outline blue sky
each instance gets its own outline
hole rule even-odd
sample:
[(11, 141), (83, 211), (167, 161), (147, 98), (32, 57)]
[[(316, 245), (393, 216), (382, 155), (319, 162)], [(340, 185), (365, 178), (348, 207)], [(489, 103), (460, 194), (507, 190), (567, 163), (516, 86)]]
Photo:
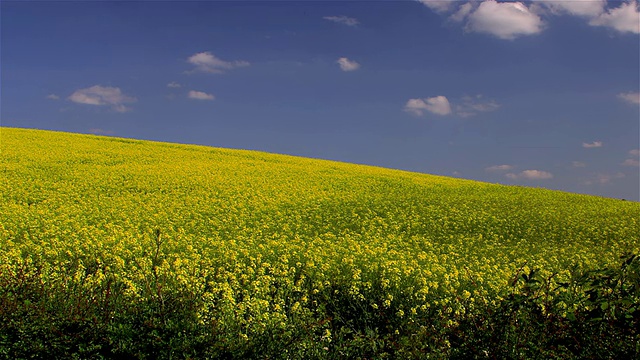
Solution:
[(637, 1), (538, 1), (521, 3), (488, 1), (424, 1), (345, 2), (341, 1), (171, 2), (1, 2), (1, 66), (2, 86), (0, 120), (1, 126), (35, 128), (256, 150), (357, 163), (499, 183), (539, 187), (640, 201), (639, 179), (640, 107), (640, 18)]

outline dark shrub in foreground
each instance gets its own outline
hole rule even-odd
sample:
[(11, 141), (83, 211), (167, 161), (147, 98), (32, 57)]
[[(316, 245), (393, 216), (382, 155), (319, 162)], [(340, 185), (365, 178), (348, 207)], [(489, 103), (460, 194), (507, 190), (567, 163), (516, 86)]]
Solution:
[[(397, 315), (395, 307), (373, 310), (366, 302), (350, 296), (347, 287), (336, 283), (314, 296), (314, 306), (303, 316), (290, 316), (286, 327), (268, 328), (248, 339), (239, 337), (232, 327), (219, 325), (214, 311), (206, 321), (199, 318), (203, 302), (199, 296), (162, 283), (158, 277), (151, 277), (144, 302), (127, 298), (124, 284), (107, 279), (104, 286), (89, 293), (78, 292), (71, 282), (64, 285), (43, 282), (37, 261), (21, 267), (11, 274), (0, 274), (0, 358), (14, 359), (82, 358), (152, 359), (247, 358), (264, 359), (287, 358), (348, 358), (377, 359), (389, 358), (514, 359), (640, 359), (640, 259), (636, 254), (623, 257), (620, 267), (580, 272), (576, 271), (571, 281), (557, 284), (552, 277), (543, 278), (537, 270), (516, 273), (511, 285), (511, 292), (495, 305), (476, 306), (473, 311), (458, 315), (434, 308), (422, 315), (419, 321), (408, 321)], [(375, 287), (370, 295), (376, 297)]]

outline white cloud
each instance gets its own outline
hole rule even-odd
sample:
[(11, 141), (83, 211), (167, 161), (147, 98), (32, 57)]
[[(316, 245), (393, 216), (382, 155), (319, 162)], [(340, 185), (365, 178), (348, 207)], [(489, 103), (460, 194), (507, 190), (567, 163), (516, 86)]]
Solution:
[(637, 161), (639, 160), (628, 158), (630, 159), (626, 159), (621, 165), (626, 166), (636, 167), (640, 166), (640, 161)]
[(475, 115), (479, 112), (488, 112), (497, 110), (501, 106), (493, 100), (487, 101), (479, 101), (482, 99), (482, 95), (477, 95), (474, 97), (466, 96), (462, 98), (463, 104), (456, 106), (456, 112), (459, 116), (463, 117), (467, 117)]
[(633, 149), (629, 151), (629, 154), (632, 156), (636, 156), (636, 157), (640, 156), (640, 149)]
[(323, 17), (323, 19), (337, 23), (342, 24), (353, 27), (357, 26), (360, 22), (356, 19), (342, 15), (340, 16), (327, 16)]
[(587, 17), (596, 17), (604, 12), (604, 9), (606, 5), (606, 0), (542, 0), (541, 2), (555, 14), (562, 14), (564, 13), (576, 16)]
[(46, 96), (46, 99), (54, 100), (58, 100), (61, 98), (58, 95), (54, 94), (50, 94)]
[(181, 84), (180, 84), (176, 82), (171, 82), (167, 84), (167, 87), (172, 88), (181, 88)]
[(640, 93), (636, 92), (629, 92), (627, 93), (622, 93), (618, 94), (618, 97), (623, 100), (632, 104), (640, 104)]
[(447, 115), (451, 113), (451, 108), (450, 104), (448, 100), (445, 96), (436, 96), (436, 97), (421, 99), (409, 99), (405, 105), (404, 110), (418, 116), (422, 116), (425, 110), (438, 115)]
[(620, 32), (624, 33), (628, 32), (638, 34), (640, 33), (640, 14), (637, 1), (633, 0), (622, 4), (616, 8), (610, 9), (606, 12), (592, 19), (589, 24), (593, 26), (603, 26), (610, 27)]
[(427, 104), (421, 99), (410, 99), (410, 101), (409, 99), (405, 105), (404, 110), (404, 111), (409, 112), (417, 116), (420, 116), (424, 114), (423, 110), (427, 110)]
[(417, 0), (421, 3), (428, 7), (432, 10), (436, 12), (441, 13), (449, 11), (453, 6), (455, 0)]
[(607, 8), (607, 0), (532, 0), (527, 2), (523, 1), (472, 0), (462, 1), (434, 0), (417, 0), (423, 4), (441, 15), (449, 14), (448, 19), (453, 22), (460, 23), (466, 19), (465, 31), (470, 31), (490, 34), (502, 39), (511, 40), (521, 36), (538, 34), (543, 31), (546, 25), (541, 17), (548, 17), (564, 15), (576, 16), (584, 19), (592, 26), (602, 26), (612, 28), (622, 33), (640, 33), (640, 13), (637, 0), (615, 1), (610, 2), (615, 8)]
[(543, 23), (540, 17), (531, 11), (527, 6), (520, 2), (497, 2), (492, 0), (488, 0), (481, 3), (475, 11), (469, 15), (469, 21), (467, 25), (467, 30), (490, 34), (502, 39), (514, 39), (519, 36), (537, 34), (543, 30)]
[(545, 179), (549, 179), (553, 178), (553, 174), (545, 171), (537, 170), (526, 170), (517, 174), (513, 173), (507, 173), (505, 176), (510, 179), (516, 180), (517, 179), (540, 180)]
[(455, 22), (462, 22), (469, 14), (473, 8), (473, 4), (471, 3), (467, 3), (460, 6), (460, 7), (457, 12), (450, 16), (449, 19)]
[(192, 90), (188, 92), (188, 97), (192, 99), (201, 100), (214, 100), (215, 96), (214, 95), (199, 91)]
[(250, 65), (247, 61), (225, 61), (218, 58), (214, 55), (209, 52), (201, 52), (195, 54), (188, 58), (189, 63), (195, 66), (195, 69), (190, 72), (217, 73), (223, 73), (224, 71), (240, 67), (245, 67)]
[(346, 72), (350, 71), (354, 71), (358, 69), (361, 65), (355, 61), (350, 60), (346, 57), (342, 57), (337, 60), (337, 62), (340, 66), (341, 69)]
[(603, 146), (603, 143), (600, 141), (595, 141), (591, 143), (582, 143), (582, 147), (585, 148), (599, 148)]
[(550, 173), (545, 171), (535, 170), (526, 170), (522, 172), (521, 172), (519, 176), (526, 179), (550, 179), (554, 176)]
[(509, 165), (496, 165), (492, 166), (485, 168), (485, 171), (493, 172), (500, 171), (505, 171), (513, 169), (513, 166)]
[(76, 90), (68, 99), (76, 103), (99, 106), (110, 105), (113, 110), (117, 112), (126, 112), (131, 110), (131, 108), (125, 106), (124, 103), (132, 103), (137, 101), (137, 99), (123, 94), (119, 88), (115, 87), (105, 87), (98, 85), (88, 88)]
[(586, 163), (578, 161), (573, 161), (572, 164), (573, 167), (576, 168), (582, 168), (586, 167)]

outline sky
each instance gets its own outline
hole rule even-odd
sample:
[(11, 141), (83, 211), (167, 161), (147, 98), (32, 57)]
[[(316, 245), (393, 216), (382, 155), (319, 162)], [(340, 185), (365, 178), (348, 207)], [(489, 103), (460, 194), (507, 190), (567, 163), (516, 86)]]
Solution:
[(4, 1), (0, 2), (1, 126), (42, 129), (262, 151), (370, 165), (505, 184), (538, 187), (639, 201), (640, 95), (640, 17), (637, 0), (631, 1), (391, 1), (148, 1), (144, 2)]

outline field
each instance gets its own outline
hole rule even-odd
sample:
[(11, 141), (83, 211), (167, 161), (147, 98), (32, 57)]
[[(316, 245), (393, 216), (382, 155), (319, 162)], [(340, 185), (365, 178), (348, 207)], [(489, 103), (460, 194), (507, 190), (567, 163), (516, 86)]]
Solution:
[(531, 188), (498, 185), (366, 166), (256, 152), (0, 127), (0, 358), (395, 358), (614, 358), (640, 355), (639, 265), (640, 239), (640, 203)]

